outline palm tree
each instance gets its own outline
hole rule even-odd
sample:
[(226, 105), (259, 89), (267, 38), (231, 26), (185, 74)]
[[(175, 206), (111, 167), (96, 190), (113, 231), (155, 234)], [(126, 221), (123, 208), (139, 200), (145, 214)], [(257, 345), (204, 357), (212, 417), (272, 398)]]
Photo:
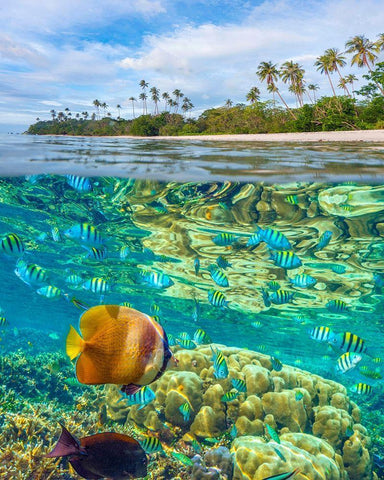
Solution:
[(296, 121), (297, 118), (290, 108), (288, 106), (282, 97), (275, 83), (276, 83), (278, 76), (278, 71), (277, 66), (271, 62), (261, 62), (258, 67), (256, 74), (260, 79), (262, 81), (266, 80), (268, 92), (277, 93), (280, 99), (292, 116)]
[(162, 98), (165, 102), (164, 110), (166, 111), (168, 103), (169, 98), (170, 100), (170, 96), (167, 92), (163, 92), (165, 93), (162, 93)]
[(381, 51), (383, 51), (384, 49), (384, 33), (380, 33), (382, 34), (379, 34), (379, 37), (377, 41), (376, 40), (376, 44)]
[(147, 110), (146, 105), (147, 94), (143, 92), (139, 95), (139, 99), (142, 100), (143, 104), (143, 115), (145, 115)]
[(69, 115), (70, 117), (70, 110), (67, 106), (64, 110), (66, 112), (65, 119), (66, 121), (68, 118)]
[(84, 120), (87, 120), (87, 118), (89, 115), (87, 111), (83, 111), (85, 112), (82, 112), (82, 117), (83, 115)]
[(52, 117), (52, 121), (55, 121), (56, 116), (56, 112), (53, 108), (51, 111), (50, 109), (50, 113)]
[(290, 83), (290, 91), (294, 93), (300, 106), (304, 105), (302, 97), (303, 93), (303, 79), (305, 71), (299, 64), (292, 61), (286, 61), (282, 66), (279, 73), (280, 77), (284, 83)]
[(185, 114), (194, 107), (194, 106), (191, 101), (188, 97), (184, 97), (183, 100), (182, 107), (181, 107), (183, 111)]
[(355, 98), (354, 93), (354, 81), (356, 81), (358, 80), (356, 76), (353, 74), (348, 74), (345, 78), (345, 80), (347, 84), (351, 84), (352, 88), (352, 92), (353, 98)]
[(137, 101), (135, 97), (131, 96), (129, 99), (130, 102), (131, 100), (132, 104), (133, 118), (135, 118), (134, 103), (135, 102)]
[(252, 87), (246, 96), (246, 100), (253, 104), (259, 101), (260, 97), (260, 90), (256, 87)]
[(100, 101), (97, 99), (96, 98), (93, 102), (93, 104), (96, 108), (97, 114), (98, 119), (99, 117), (99, 109), (101, 105)]
[(172, 93), (175, 97), (176, 101), (175, 107), (175, 113), (177, 113), (180, 97), (181, 99), (184, 95), (179, 89), (175, 89)]
[(144, 97), (141, 97), (139, 96), (140, 99), (143, 99), (143, 113), (144, 115), (144, 110), (145, 108), (145, 113), (147, 113), (147, 106), (146, 101), (147, 97), (146, 92), (146, 88), (147, 88), (149, 84), (144, 80), (141, 80), (139, 83), (139, 84), (143, 91)]
[(159, 113), (158, 108), (158, 103), (160, 99), (160, 90), (155, 87), (150, 88), (151, 98), (155, 105), (154, 114), (156, 115)]
[(118, 111), (118, 119), (120, 119), (120, 114), (121, 108), (122, 108), (120, 104), (117, 104), (116, 107)]
[(319, 89), (319, 86), (316, 84), (309, 84), (308, 86), (308, 90), (314, 91), (313, 92), (313, 99), (314, 99), (313, 103), (316, 103), (316, 96), (315, 91)]
[[(376, 53), (380, 52), (380, 39), (378, 43), (372, 42), (363, 35), (358, 35), (347, 41), (345, 45), (347, 48), (346, 53), (354, 53), (351, 61), (351, 65), (356, 65), (361, 68), (366, 67), (372, 72), (371, 64), (373, 66), (377, 57)], [(376, 82), (375, 83), (379, 89), (384, 96), (384, 91), (382, 87)]]
[[(346, 65), (345, 56), (344, 56), (340, 53), (338, 49), (334, 48), (330, 48), (325, 51), (324, 55), (328, 56), (329, 57), (329, 61), (332, 66), (332, 71), (336, 71), (339, 75), (340, 79), (340, 83), (344, 83), (342, 81), (342, 77), (340, 72), (339, 67), (341, 68), (345, 66)], [(352, 96), (351, 95), (345, 83), (343, 87), (348, 96)]]
[(105, 103), (107, 102), (103, 102), (100, 106), (104, 109), (104, 116), (106, 116), (106, 111), (108, 107), (109, 106)]
[(230, 99), (227, 99), (225, 103), (225, 107), (228, 108), (232, 107), (233, 103), (234, 102)]
[(344, 92), (346, 92), (346, 87), (347, 83), (346, 79), (342, 77), (339, 82), (337, 86), (338, 88), (343, 89), (344, 89)]
[(323, 74), (324, 73), (326, 74), (330, 83), (333, 93), (333, 94), (336, 98), (336, 93), (331, 79), (330, 74), (333, 70), (332, 64), (329, 56), (325, 55), (322, 55), (318, 57), (314, 65), (316, 66), (318, 71)]

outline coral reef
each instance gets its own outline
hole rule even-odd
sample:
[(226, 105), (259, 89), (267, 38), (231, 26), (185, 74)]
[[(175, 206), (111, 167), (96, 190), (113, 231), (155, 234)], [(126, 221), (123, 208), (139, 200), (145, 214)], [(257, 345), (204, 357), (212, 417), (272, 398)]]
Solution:
[[(145, 407), (127, 405), (121, 398), (117, 386), (106, 387), (108, 416), (126, 426), (132, 422), (137, 426), (158, 432), (166, 438), (166, 431), (172, 431), (174, 435), (188, 437), (200, 442), (215, 441), (230, 446), (234, 457), (234, 479), (259, 479), (298, 467), (308, 478), (333, 480), (369, 480), (377, 477), (372, 472), (372, 462), (369, 451), (370, 441), (367, 431), (360, 423), (361, 417), (359, 408), (348, 396), (345, 387), (338, 383), (285, 364), (280, 372), (273, 370), (270, 356), (244, 349), (215, 345), (223, 354), (229, 370), (228, 378), (215, 379), (210, 346), (200, 346), (193, 350), (185, 350), (175, 346), (175, 354), (179, 361), (179, 368), (167, 371), (158, 381), (151, 385), (157, 398)], [(216, 478), (215, 468), (222, 469), (210, 461), (206, 454), (197, 456), (194, 461), (193, 478)], [(240, 379), (246, 381), (246, 392), (241, 392), (231, 401), (225, 402), (221, 399), (227, 392), (234, 392), (231, 379)], [(271, 441), (266, 434), (266, 425), (272, 427), (279, 435), (281, 444)], [(180, 406), (187, 401), (190, 405), (190, 416), (186, 419), (181, 415)]]

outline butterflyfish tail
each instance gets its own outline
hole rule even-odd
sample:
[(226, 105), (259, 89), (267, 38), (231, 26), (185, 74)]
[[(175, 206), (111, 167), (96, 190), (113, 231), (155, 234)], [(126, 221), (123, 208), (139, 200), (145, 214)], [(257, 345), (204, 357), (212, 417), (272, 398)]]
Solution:
[(85, 344), (85, 342), (74, 328), (73, 326), (70, 326), (70, 330), (67, 337), (66, 342), (66, 352), (67, 354), (70, 358), (72, 360), (78, 356), (79, 354), (83, 352)]

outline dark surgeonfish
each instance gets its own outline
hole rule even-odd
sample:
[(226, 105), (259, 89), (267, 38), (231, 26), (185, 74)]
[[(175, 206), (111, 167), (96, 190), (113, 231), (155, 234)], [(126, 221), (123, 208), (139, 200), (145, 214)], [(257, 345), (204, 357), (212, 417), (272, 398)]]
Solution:
[(126, 435), (110, 432), (101, 433), (78, 439), (71, 434), (62, 424), (62, 432), (56, 445), (52, 451), (45, 456), (50, 458), (59, 457), (67, 457), (75, 471), (82, 477), (88, 479), (97, 479), (108, 478), (112, 480), (120, 480), (145, 477), (147, 474), (147, 458), (144, 450), (136, 440)]

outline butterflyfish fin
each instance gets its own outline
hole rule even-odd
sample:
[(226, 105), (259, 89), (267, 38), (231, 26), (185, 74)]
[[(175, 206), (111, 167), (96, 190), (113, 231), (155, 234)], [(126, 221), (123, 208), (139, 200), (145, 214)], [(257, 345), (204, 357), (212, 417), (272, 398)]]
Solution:
[(58, 441), (56, 445), (53, 450), (49, 453), (44, 456), (50, 458), (55, 457), (60, 457), (78, 454), (81, 453), (81, 449), (79, 440), (75, 437), (61, 424), (62, 431)]
[(85, 342), (74, 328), (73, 326), (70, 326), (70, 330), (67, 337), (66, 342), (66, 352), (67, 354), (70, 358), (72, 360), (78, 356), (79, 354), (83, 352), (85, 344)]
[(121, 391), (127, 395), (132, 395), (134, 394), (142, 388), (142, 385), (128, 384), (130, 385), (123, 385), (121, 389)]
[(99, 305), (91, 308), (83, 313), (80, 319), (80, 330), (82, 334), (85, 341), (89, 341), (96, 333), (102, 329), (108, 328), (108, 325), (117, 320), (119, 315), (119, 311), (121, 307), (117, 305)]

